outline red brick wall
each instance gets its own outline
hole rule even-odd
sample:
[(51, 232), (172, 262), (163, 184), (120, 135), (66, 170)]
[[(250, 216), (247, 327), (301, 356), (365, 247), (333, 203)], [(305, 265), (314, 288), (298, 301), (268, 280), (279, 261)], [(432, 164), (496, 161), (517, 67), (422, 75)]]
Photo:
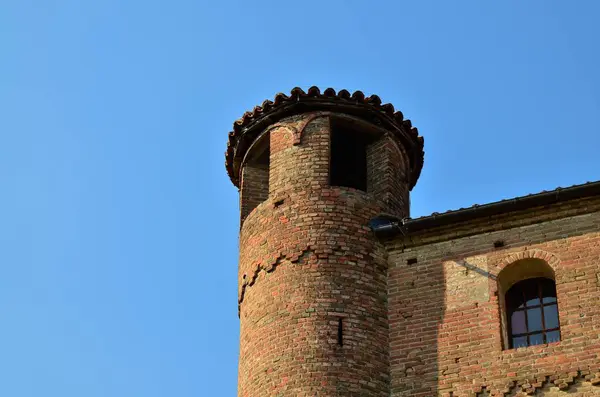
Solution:
[[(396, 181), (385, 182), (387, 175), (396, 176), (403, 170), (390, 171), (381, 176), (372, 171), (371, 180), (378, 179), (378, 196), (353, 189), (329, 186), (329, 116), (324, 112), (287, 118), (270, 128), (270, 144), (269, 197), (248, 214), (242, 225), (240, 236), (239, 301), (241, 326), (238, 395), (246, 397), (281, 396), (390, 396), (386, 252), (367, 226), (370, 219), (381, 212), (408, 213), (395, 198), (407, 196), (407, 187)], [(400, 153), (389, 148), (371, 156), (371, 160)], [(341, 317), (343, 332), (343, 345), (338, 344), (338, 325)], [(396, 160), (379, 159), (382, 164), (397, 160), (401, 154), (396, 155)]]
[(240, 210), (242, 222), (251, 211), (268, 198), (269, 192), (269, 168), (257, 166), (245, 165), (242, 169), (240, 181), (241, 188), (240, 191)]
[[(550, 397), (600, 395), (600, 199), (584, 199), (425, 230), (382, 242), (376, 240), (367, 225), (371, 218), (384, 212), (403, 217), (408, 215), (408, 190), (405, 155), (394, 139), (384, 134), (368, 148), (368, 193), (349, 188), (329, 186), (330, 113), (319, 112), (290, 117), (270, 127), (270, 169), (242, 167), (239, 296), (241, 330), (238, 395), (246, 397), (273, 396), (507, 396), (536, 395)], [(529, 257), (545, 261), (555, 274), (562, 339), (559, 343), (507, 350), (503, 343), (501, 305), (497, 277), (508, 265)], [(342, 318), (343, 344), (338, 343), (338, 324)], [(494, 248), (495, 241), (503, 241), (505, 246)]]
[[(392, 396), (516, 396), (520, 395), (563, 396), (600, 396), (600, 199), (587, 199), (544, 208), (540, 208), (428, 230), (387, 242), (389, 253), (389, 305)], [(530, 257), (542, 259), (554, 269), (562, 337), (560, 342), (511, 350), (504, 349), (501, 330), (497, 277), (501, 270), (517, 260)], [(505, 241), (504, 247), (494, 249), (494, 241)], [(408, 264), (409, 259), (416, 259), (416, 263)]]
[(389, 136), (384, 136), (370, 145), (367, 150), (368, 176), (368, 187), (369, 193), (383, 201), (384, 205), (389, 209), (389, 213), (403, 219), (409, 215), (409, 197), (408, 164), (406, 155), (396, 142)]

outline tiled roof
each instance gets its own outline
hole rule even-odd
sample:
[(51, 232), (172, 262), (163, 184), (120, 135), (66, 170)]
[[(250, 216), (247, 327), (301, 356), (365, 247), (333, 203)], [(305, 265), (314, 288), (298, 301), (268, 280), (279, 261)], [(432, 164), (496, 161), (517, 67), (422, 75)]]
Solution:
[(559, 187), (553, 190), (540, 192), (480, 205), (476, 204), (469, 207), (446, 211), (441, 213), (437, 212), (422, 217), (405, 219), (402, 223), (412, 231), (470, 219), (526, 209), (575, 199), (597, 196), (600, 196), (600, 181), (594, 182), (588, 182), (567, 187)]
[(306, 92), (297, 87), (291, 90), (290, 96), (279, 92), (272, 101), (267, 100), (234, 122), (233, 129), (229, 134), (226, 153), (226, 169), (233, 183), (239, 187), (239, 167), (246, 150), (265, 127), (276, 122), (284, 117), (308, 111), (321, 110), (327, 110), (354, 115), (378, 124), (391, 131), (402, 141), (410, 157), (411, 173), (410, 188), (414, 186), (420, 174), (422, 168), (424, 155), (423, 148), (423, 138), (418, 135), (418, 130), (412, 126), (410, 120), (405, 120), (401, 112), (395, 110), (393, 104), (383, 104), (380, 98), (376, 95), (366, 96), (360, 91), (352, 93), (346, 90), (340, 90), (337, 94), (333, 88), (329, 88), (322, 92), (318, 88), (313, 86)]

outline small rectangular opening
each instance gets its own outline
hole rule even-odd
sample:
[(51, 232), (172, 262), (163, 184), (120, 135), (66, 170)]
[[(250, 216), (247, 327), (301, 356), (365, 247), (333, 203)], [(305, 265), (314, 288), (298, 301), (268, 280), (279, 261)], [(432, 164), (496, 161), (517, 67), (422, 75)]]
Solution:
[(338, 344), (339, 346), (343, 346), (343, 328), (342, 317), (338, 318)]
[(499, 248), (504, 247), (505, 243), (503, 240), (498, 240), (494, 242), (494, 246), (495, 248)]
[(330, 185), (355, 188), (363, 191), (367, 191), (367, 147), (369, 143), (368, 134), (363, 133), (354, 128), (350, 123), (332, 119), (331, 121), (330, 144)]
[(409, 258), (407, 261), (407, 265), (412, 265), (417, 263), (417, 258)]

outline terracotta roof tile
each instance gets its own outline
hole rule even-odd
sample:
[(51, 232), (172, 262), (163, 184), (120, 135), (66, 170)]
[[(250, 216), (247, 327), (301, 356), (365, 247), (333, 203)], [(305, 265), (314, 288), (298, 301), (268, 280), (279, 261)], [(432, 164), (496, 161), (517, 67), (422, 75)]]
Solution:
[(265, 127), (276, 122), (284, 117), (312, 110), (329, 110), (348, 113), (371, 120), (375, 119), (385, 127), (393, 132), (403, 142), (410, 157), (411, 174), (410, 188), (414, 187), (422, 169), (424, 155), (423, 148), (424, 140), (409, 120), (405, 120), (402, 112), (396, 111), (393, 105), (388, 103), (383, 104), (380, 98), (376, 95), (367, 96), (361, 91), (350, 92), (344, 89), (337, 92), (332, 88), (328, 88), (322, 92), (318, 87), (312, 86), (306, 92), (298, 87), (292, 89), (289, 95), (282, 93), (276, 94), (273, 100), (265, 100), (260, 106), (256, 106), (252, 111), (244, 113), (242, 117), (234, 122), (233, 129), (229, 134), (226, 153), (226, 169), (233, 183), (239, 187), (239, 167), (244, 154), (252, 142)]

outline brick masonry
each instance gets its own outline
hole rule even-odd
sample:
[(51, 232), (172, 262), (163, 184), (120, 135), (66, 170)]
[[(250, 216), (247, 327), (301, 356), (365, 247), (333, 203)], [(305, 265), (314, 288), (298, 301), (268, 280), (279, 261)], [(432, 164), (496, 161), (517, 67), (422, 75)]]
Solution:
[[(239, 295), (241, 330), (239, 376), (239, 395), (245, 397), (272, 396), (389, 396), (389, 335), (387, 309), (387, 269), (386, 252), (368, 227), (369, 220), (381, 212), (406, 215), (402, 200), (407, 200), (408, 188), (397, 180), (401, 170), (390, 170), (389, 163), (403, 161), (398, 143), (383, 134), (375, 144), (379, 150), (369, 150), (368, 188), (376, 195), (349, 188), (329, 186), (329, 113), (316, 113), (284, 119), (270, 129), (270, 160), (269, 197), (245, 217), (240, 233)], [(337, 338), (341, 318), (342, 344)], [(298, 140), (296, 133), (299, 129), (302, 133)], [(385, 172), (375, 172), (380, 166)]]
[[(600, 366), (600, 286), (598, 282), (600, 271), (600, 199), (590, 199), (483, 219), (431, 230), (388, 241), (389, 257), (389, 272), (388, 276), (392, 396), (522, 396), (529, 395), (552, 396), (596, 396), (600, 393)], [(560, 342), (507, 350), (503, 344), (497, 277), (507, 265), (530, 258), (539, 258), (554, 269), (562, 337)], [(504, 247), (494, 249), (494, 241), (504, 240)], [(408, 266), (407, 261), (415, 258), (418, 262)]]
[[(409, 217), (410, 163), (402, 142), (382, 127), (347, 114), (325, 111), (308, 111), (279, 119), (264, 127), (261, 137), (268, 133), (269, 165), (239, 162), (240, 203), (240, 244), (238, 301), (241, 327), (238, 387), (238, 397), (283, 396), (327, 397), (332, 396), (458, 397), (495, 396), (600, 396), (600, 195), (453, 223), (378, 239), (367, 224), (374, 217), (386, 213), (401, 218)], [(508, 350), (502, 314), (502, 288), (498, 281), (526, 261), (543, 261), (555, 278), (561, 330), (560, 342)], [(329, 185), (331, 120), (334, 116), (376, 135), (377, 139), (367, 149), (367, 191)]]
[(261, 203), (267, 199), (269, 194), (269, 167), (263, 167), (246, 165), (242, 170), (241, 183), (241, 191), (244, 194), (240, 194), (240, 204), (241, 220), (243, 221), (249, 213)]

